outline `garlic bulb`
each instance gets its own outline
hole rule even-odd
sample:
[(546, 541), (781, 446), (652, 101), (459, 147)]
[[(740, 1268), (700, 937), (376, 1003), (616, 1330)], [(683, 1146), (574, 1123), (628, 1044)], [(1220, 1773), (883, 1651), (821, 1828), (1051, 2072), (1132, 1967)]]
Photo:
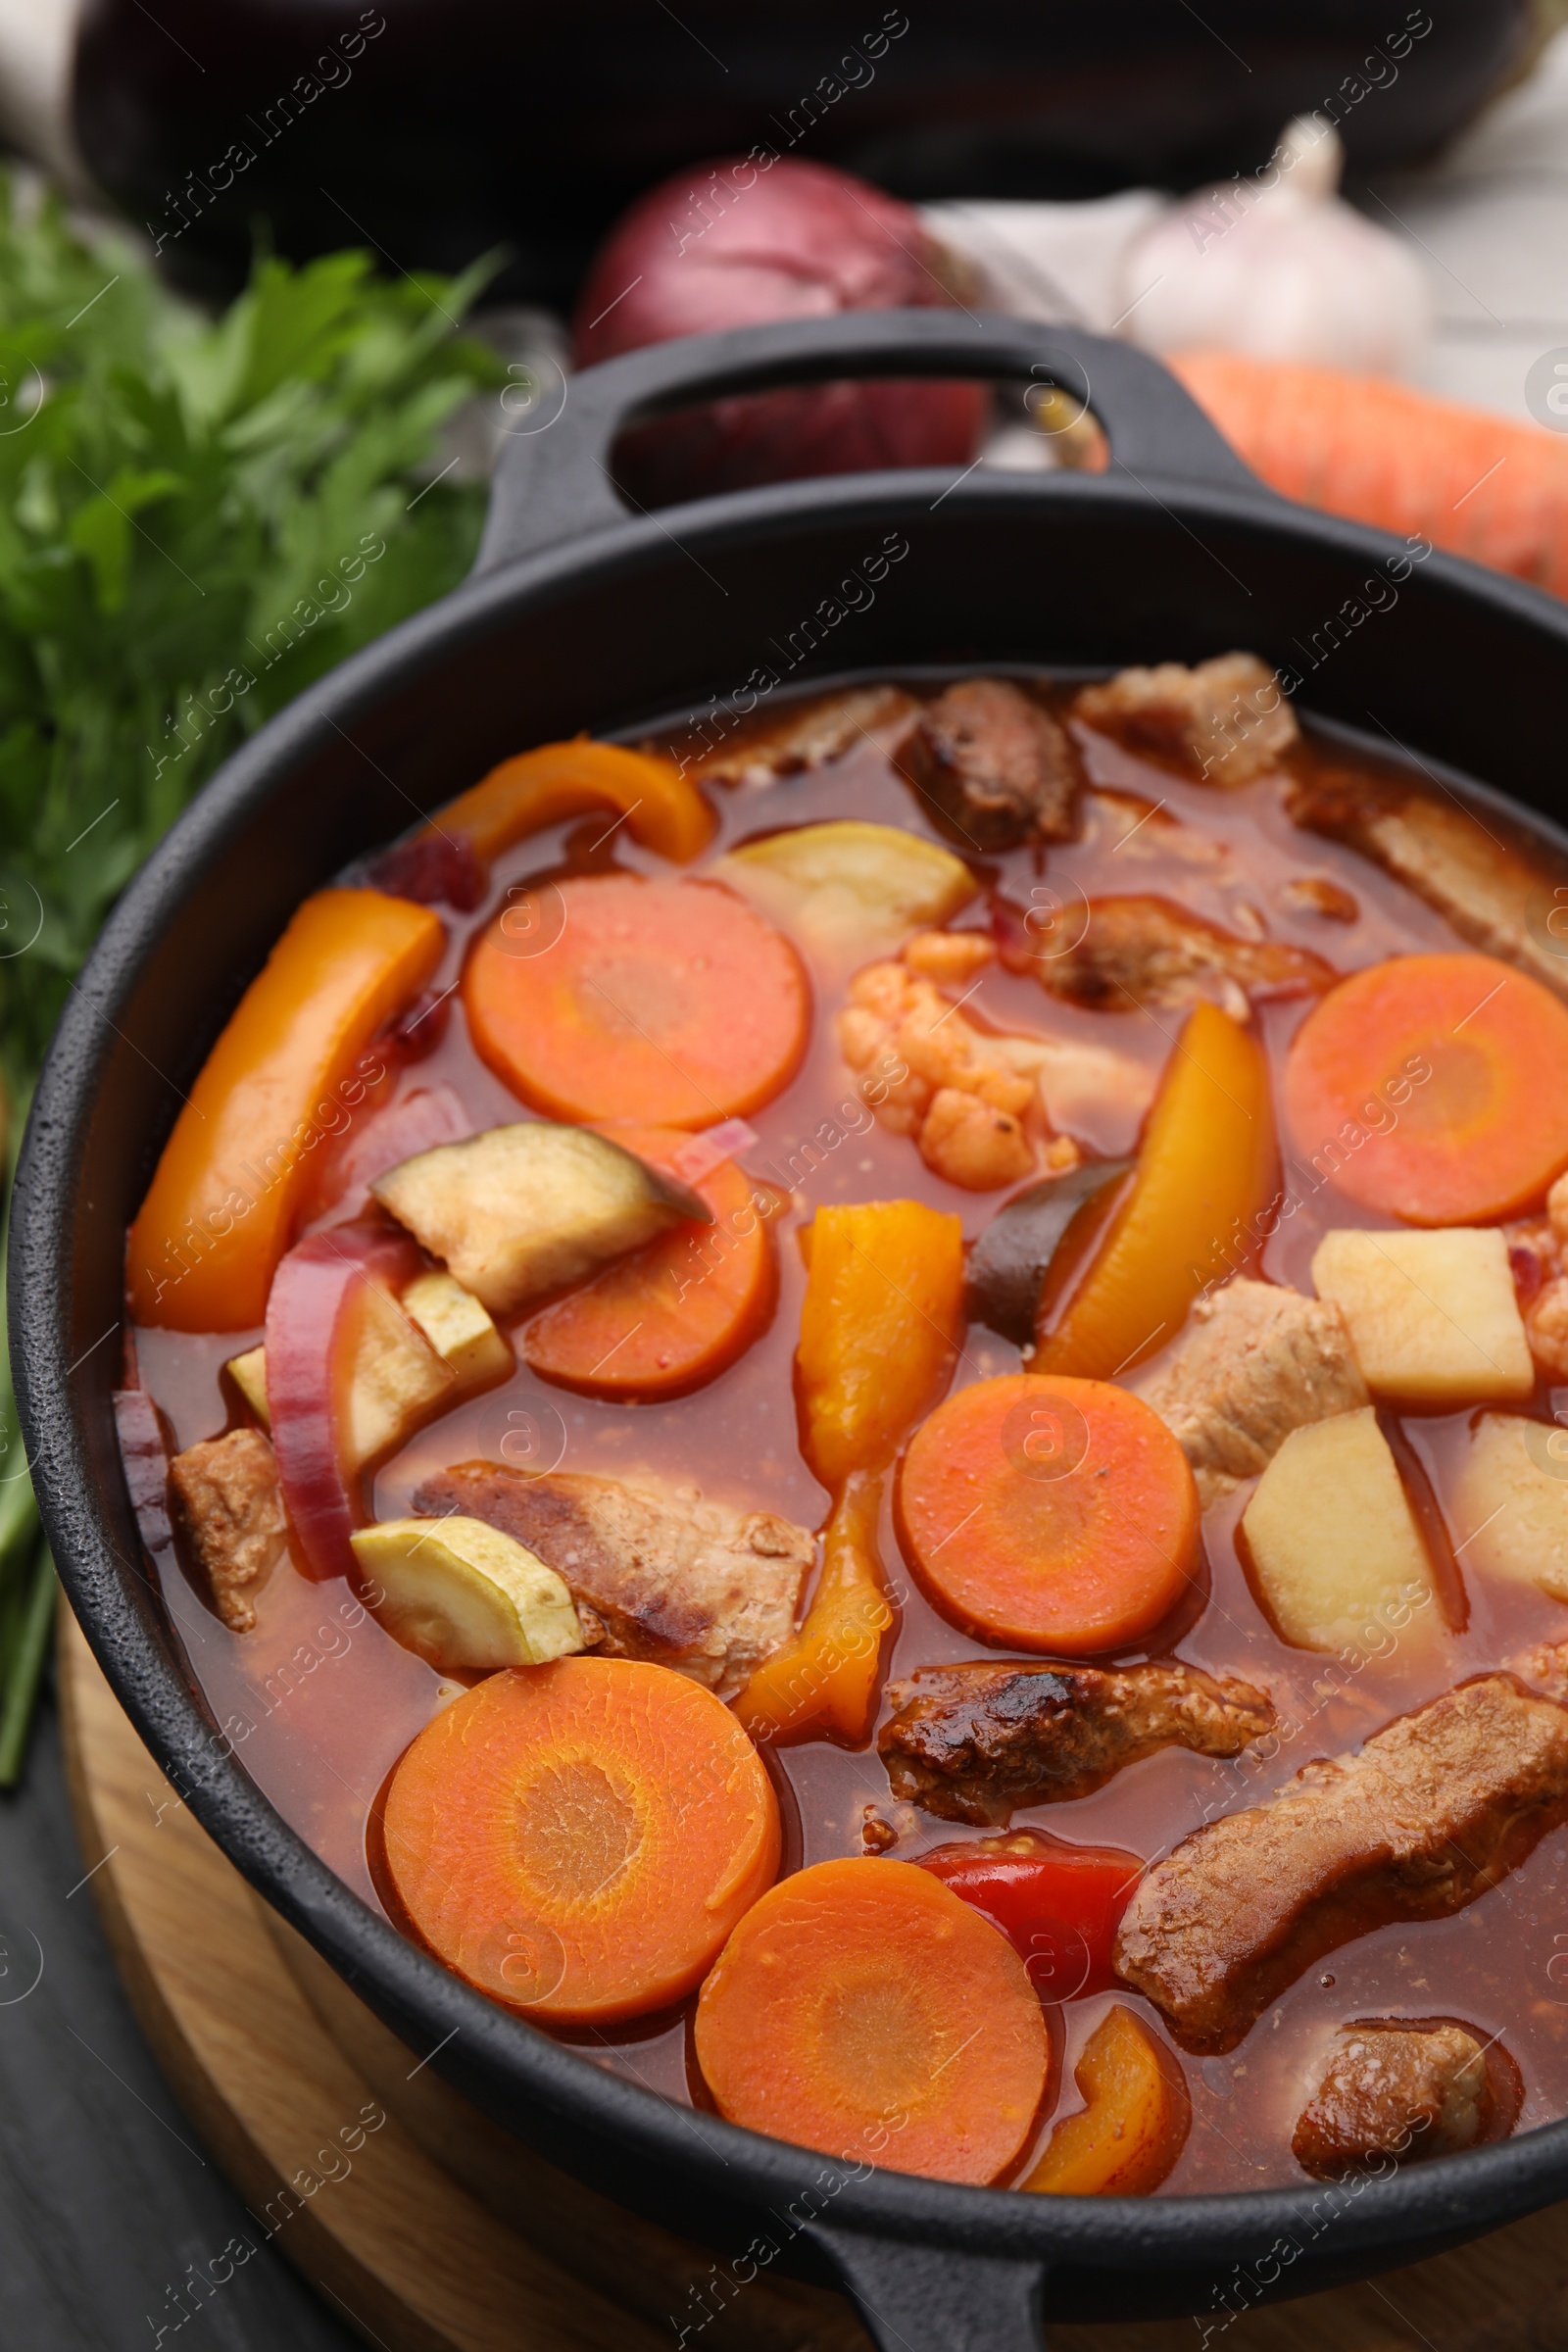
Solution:
[(1408, 246), (1338, 199), (1345, 153), (1338, 132), (1325, 118), (1313, 115), (1291, 122), (1269, 166), (1254, 177), (1199, 191), (1163, 216), (1131, 244), (1123, 260), (1123, 334), (1152, 352), (1210, 347), (1369, 372), (1403, 373), (1418, 359), (1430, 328), (1430, 299), (1421, 269)]

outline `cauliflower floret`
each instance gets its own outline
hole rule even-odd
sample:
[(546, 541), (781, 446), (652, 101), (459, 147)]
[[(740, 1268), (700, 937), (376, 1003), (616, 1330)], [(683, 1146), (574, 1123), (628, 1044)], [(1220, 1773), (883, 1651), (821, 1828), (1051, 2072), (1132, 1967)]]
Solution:
[(995, 1108), (979, 1096), (949, 1087), (940, 1089), (933, 1098), (920, 1132), (920, 1152), (928, 1167), (950, 1182), (972, 1191), (987, 1191), (1017, 1182), (1034, 1172), (1036, 1154), (1018, 1120), (1008, 1112)]
[(1526, 1316), (1526, 1332), (1533, 1358), (1549, 1379), (1568, 1380), (1568, 1278), (1559, 1275), (1547, 1282), (1535, 1298)]
[(963, 987), (997, 955), (993, 941), (982, 933), (933, 931), (916, 934), (904, 949), (905, 963), (916, 974), (939, 984)]

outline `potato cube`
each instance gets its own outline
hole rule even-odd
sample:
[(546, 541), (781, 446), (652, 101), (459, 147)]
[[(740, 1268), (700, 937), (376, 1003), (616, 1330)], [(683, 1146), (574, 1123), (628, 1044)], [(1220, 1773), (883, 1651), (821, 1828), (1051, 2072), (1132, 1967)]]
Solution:
[(354, 1467), (362, 1467), (391, 1451), (452, 1398), (456, 1386), (453, 1374), (391, 1295), (372, 1284), (364, 1286), (359, 1307), (361, 1319), (348, 1402), (347, 1449)]
[(1486, 1413), (1474, 1429), (1449, 1498), (1447, 1517), (1457, 1555), (1465, 1571), (1535, 1585), (1555, 1600), (1568, 1602), (1568, 1430), (1513, 1414)]
[[(395, 1448), (437, 1410), (512, 1372), (514, 1352), (478, 1300), (446, 1273), (434, 1272), (416, 1277), (397, 1300), (373, 1285), (364, 1293), (349, 1403), (349, 1450), (353, 1466), (359, 1468)], [(264, 1345), (228, 1360), (224, 1367), (266, 1430), (270, 1430)]]
[(978, 886), (968, 868), (951, 852), (904, 829), (862, 820), (846, 819), (793, 828), (742, 846), (718, 861), (713, 874), (753, 900), (771, 918), (825, 949), (847, 949), (863, 958), (900, 942), (912, 931), (941, 925), (977, 894)]
[(1369, 1405), (1293, 1430), (1264, 1471), (1241, 1520), (1261, 1598), (1286, 1642), (1310, 1650), (1387, 1653), (1390, 1639), (1429, 1641), (1442, 1627), (1429, 1559), (1392, 1451)]
[(1505, 1237), (1496, 1227), (1385, 1232), (1339, 1230), (1326, 1234), (1312, 1260), (1312, 1276), (1319, 1295), (1340, 1306), (1365, 1380), (1373, 1394), (1424, 1404), (1448, 1405), (1516, 1398), (1529, 1395), (1535, 1386), (1534, 1367), (1514, 1290)]

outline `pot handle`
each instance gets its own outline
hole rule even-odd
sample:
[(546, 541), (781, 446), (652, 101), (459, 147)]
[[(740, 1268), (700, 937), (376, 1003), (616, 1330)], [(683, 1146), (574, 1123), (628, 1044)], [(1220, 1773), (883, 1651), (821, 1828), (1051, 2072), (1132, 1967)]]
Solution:
[(811, 2225), (808, 2230), (838, 2277), (878, 2352), (1042, 2352), (1045, 2265), (1036, 2260), (952, 2251)]
[(1064, 327), (946, 310), (846, 312), (815, 319), (794, 319), (652, 345), (564, 379), (562, 406), (534, 424), (519, 416), (499, 460), (475, 575), (627, 521), (632, 511), (613, 486), (609, 466), (614, 439), (629, 421), (708, 399), (853, 375), (1030, 380), (1058, 385), (1094, 412), (1108, 433), (1113, 473), (1267, 494), (1168, 369), (1127, 344)]

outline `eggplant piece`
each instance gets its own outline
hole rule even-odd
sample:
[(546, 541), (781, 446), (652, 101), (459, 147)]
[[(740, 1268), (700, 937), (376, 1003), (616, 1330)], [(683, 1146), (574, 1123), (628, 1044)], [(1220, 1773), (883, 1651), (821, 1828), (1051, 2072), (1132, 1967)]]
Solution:
[(683, 1221), (712, 1223), (711, 1211), (691, 1189), (654, 1169), (617, 1144), (588, 1129), (538, 1121), (507, 1125), (416, 1154), (374, 1180), (371, 1195), (498, 1319), (511, 1318), (528, 1299), (565, 1286)]
[(965, 1280), (966, 1314), (1022, 1348), (1033, 1345), (1039, 1308), (1051, 1263), (1072, 1224), (1134, 1169), (1134, 1160), (1085, 1162), (1062, 1175), (1039, 1181), (1006, 1202), (992, 1220), (969, 1253)]

